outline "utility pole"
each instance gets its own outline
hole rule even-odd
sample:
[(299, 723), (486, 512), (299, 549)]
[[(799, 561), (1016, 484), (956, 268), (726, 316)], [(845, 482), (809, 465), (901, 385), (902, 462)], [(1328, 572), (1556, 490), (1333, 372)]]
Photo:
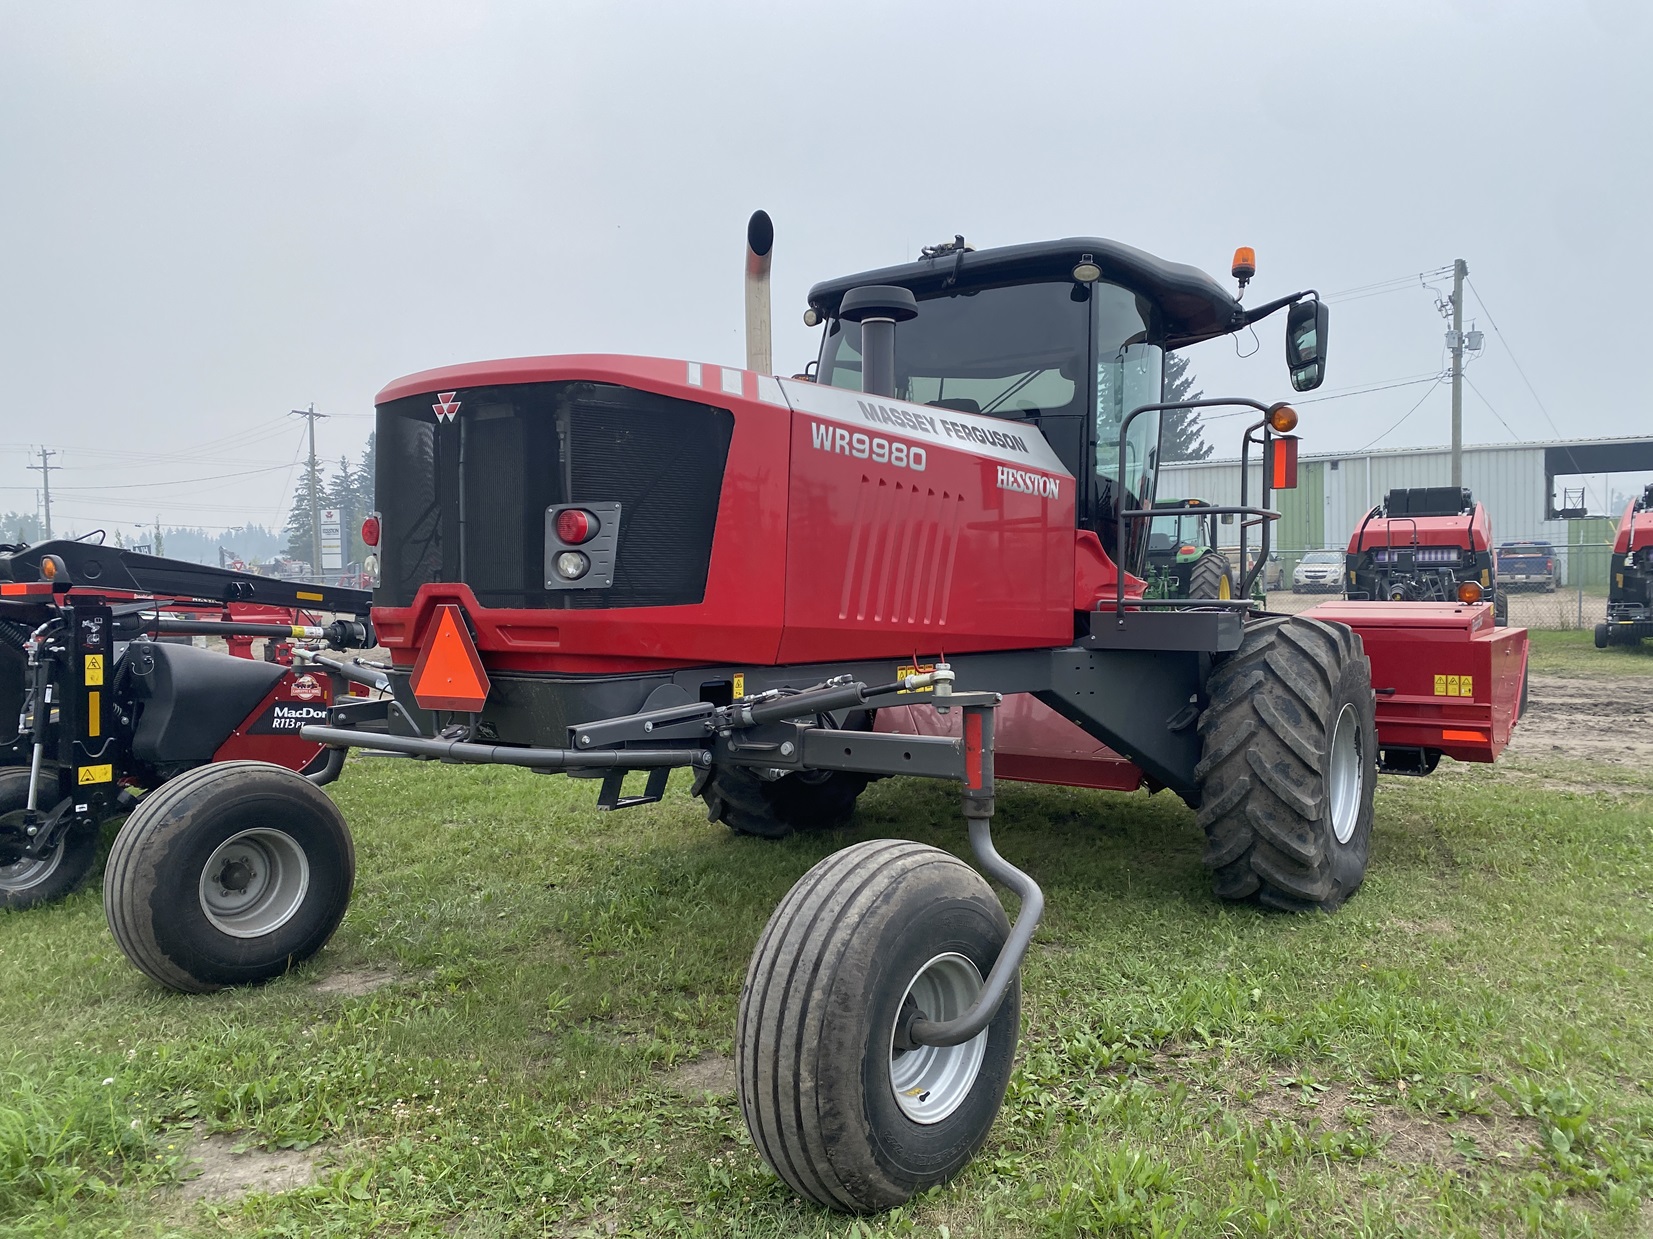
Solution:
[(319, 487), (314, 428), (316, 419), (327, 415), (316, 413), (313, 401), (307, 410), (292, 410), (291, 414), (308, 418), (309, 454), (309, 501), (312, 531), (312, 551), (311, 576), (319, 576), (321, 569), (321, 539), (319, 521)]
[(1452, 330), (1449, 340), (1452, 361), (1451, 368), (1451, 487), (1456, 490), (1462, 487), (1462, 384), (1464, 368), (1463, 306), (1464, 282), (1468, 274), (1467, 263), (1460, 258), (1455, 260), (1453, 271), (1454, 279), (1452, 299)]
[(46, 539), (50, 541), (53, 537), (50, 503), (49, 474), (53, 466), (50, 465), (50, 458), (59, 453), (55, 450), (40, 448), (41, 465), (27, 465), (28, 469), (42, 472), (42, 489), (44, 512), (44, 520)]

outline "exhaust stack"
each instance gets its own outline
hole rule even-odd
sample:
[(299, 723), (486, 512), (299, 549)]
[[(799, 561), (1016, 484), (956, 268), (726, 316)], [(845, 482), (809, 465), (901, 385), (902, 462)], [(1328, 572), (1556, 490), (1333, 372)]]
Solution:
[(896, 394), (895, 351), (895, 324), (917, 317), (918, 309), (914, 294), (904, 287), (884, 285), (859, 286), (843, 294), (838, 317), (861, 325), (862, 387), (866, 394), (894, 398)]
[(770, 277), (774, 231), (771, 219), (765, 211), (757, 210), (748, 221), (745, 267), (745, 300), (746, 368), (762, 375), (773, 371), (772, 350)]

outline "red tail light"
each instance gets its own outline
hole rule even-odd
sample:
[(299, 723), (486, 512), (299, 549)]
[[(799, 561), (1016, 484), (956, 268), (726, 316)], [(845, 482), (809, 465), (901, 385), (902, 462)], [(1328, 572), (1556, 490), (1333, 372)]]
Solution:
[(371, 515), (364, 519), (361, 528), (361, 535), (365, 544), (371, 547), (377, 547), (379, 543), (381, 534), (380, 521), (377, 515)]
[(1546, 559), (1546, 571), (1553, 572), (1554, 568), (1553, 563), (1553, 559)]
[(555, 529), (558, 538), (567, 545), (578, 545), (587, 541), (597, 532), (598, 524), (597, 519), (591, 513), (577, 509), (565, 509), (556, 516)]

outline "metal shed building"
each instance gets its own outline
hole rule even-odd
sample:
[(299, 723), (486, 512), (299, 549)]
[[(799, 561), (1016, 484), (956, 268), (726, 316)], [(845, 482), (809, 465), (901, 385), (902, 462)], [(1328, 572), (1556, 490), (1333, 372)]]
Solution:
[[(1496, 540), (1546, 540), (1558, 546), (1594, 546), (1602, 541), (1609, 520), (1571, 520), (1561, 517), (1564, 487), (1584, 484), (1574, 478), (1595, 476), (1589, 508), (1599, 514), (1607, 497), (1601, 493), (1600, 474), (1653, 471), (1653, 438), (1622, 438), (1465, 446), (1462, 455), (1464, 483), (1487, 508)], [(1276, 504), (1282, 515), (1272, 540), (1284, 552), (1312, 549), (1342, 549), (1359, 523), (1391, 488), (1449, 485), (1450, 449), (1444, 446), (1331, 454), (1301, 454), (1297, 490), (1279, 493)], [(1160, 470), (1158, 499), (1201, 498), (1225, 506), (1239, 503), (1239, 461), (1232, 459), (1168, 464)], [(1253, 461), (1250, 485), (1254, 502), (1261, 489), (1261, 466)]]

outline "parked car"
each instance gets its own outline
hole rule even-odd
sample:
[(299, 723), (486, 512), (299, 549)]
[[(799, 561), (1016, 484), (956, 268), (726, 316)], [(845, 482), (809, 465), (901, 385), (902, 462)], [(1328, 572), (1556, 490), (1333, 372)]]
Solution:
[(1496, 555), (1498, 581), (1507, 589), (1540, 589), (1553, 593), (1557, 587), (1557, 556), (1552, 543), (1537, 541), (1510, 541), (1500, 545)]
[(1292, 576), (1292, 593), (1317, 592), (1341, 592), (1344, 555), (1338, 551), (1312, 551), (1305, 554), (1294, 569)]

